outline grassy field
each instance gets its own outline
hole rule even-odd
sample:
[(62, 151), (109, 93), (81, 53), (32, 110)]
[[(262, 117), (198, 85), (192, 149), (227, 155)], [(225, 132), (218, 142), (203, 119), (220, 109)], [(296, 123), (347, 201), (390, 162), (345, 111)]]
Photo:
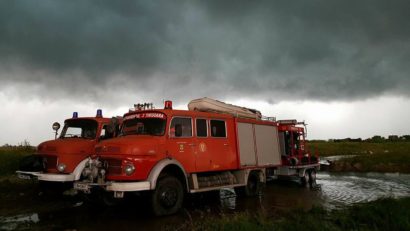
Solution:
[(410, 142), (385, 142), (381, 143), (359, 142), (310, 142), (309, 145), (313, 153), (318, 153), (321, 157), (343, 155), (356, 155), (356, 156), (335, 161), (331, 166), (329, 170), (332, 171), (347, 171), (370, 172), (393, 172), (410, 173)]
[(234, 231), (247, 230), (349, 230), (410, 230), (410, 197), (396, 200), (394, 199), (383, 199), (368, 203), (360, 204), (340, 210), (325, 211), (327, 210), (317, 207), (307, 211), (301, 210), (281, 211), (274, 214), (275, 215), (260, 214), (240, 213), (228, 215), (223, 215), (219, 218), (209, 217), (205, 217), (199, 221), (187, 222), (178, 227), (169, 227), (168, 230), (230, 230)]
[(22, 158), (35, 152), (35, 148), (30, 146), (14, 146), (6, 147), (2, 146), (4, 147), (0, 147), (0, 176), (3, 176), (1, 177), (12, 175), (17, 170), (19, 163), (19, 162)]
[(392, 155), (399, 154), (406, 154), (410, 155), (410, 142), (385, 142), (381, 143), (361, 142), (326, 142), (314, 141), (309, 143), (309, 147), (312, 153), (318, 153), (321, 157), (341, 155), (355, 155), (378, 154), (388, 154)]

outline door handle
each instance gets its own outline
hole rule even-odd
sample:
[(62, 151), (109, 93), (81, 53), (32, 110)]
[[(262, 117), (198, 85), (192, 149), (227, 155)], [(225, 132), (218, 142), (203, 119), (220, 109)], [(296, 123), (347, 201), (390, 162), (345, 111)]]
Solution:
[(226, 143), (224, 143), (224, 146), (228, 146), (228, 144)]
[(194, 143), (192, 143), (187, 145), (191, 146), (196, 146), (196, 144)]

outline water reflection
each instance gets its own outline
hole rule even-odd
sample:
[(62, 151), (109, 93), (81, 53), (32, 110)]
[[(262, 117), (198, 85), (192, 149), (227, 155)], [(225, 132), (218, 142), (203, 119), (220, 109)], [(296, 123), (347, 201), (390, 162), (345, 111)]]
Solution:
[(326, 173), (318, 174), (318, 184), (322, 185), (321, 195), (324, 199), (325, 202), (324, 206), (331, 208), (335, 208), (356, 203), (372, 201), (379, 198), (388, 197), (398, 198), (408, 196), (410, 195), (410, 175), (402, 174), (390, 174), (370, 173), (330, 174)]
[(223, 209), (232, 210), (282, 209), (301, 208), (308, 209), (315, 205), (323, 206), (329, 209), (333, 209), (356, 203), (372, 201), (384, 197), (391, 197), (396, 198), (410, 196), (410, 175), (402, 174), (358, 173), (329, 173), (323, 172), (317, 174), (317, 184), (313, 187), (301, 187), (296, 181), (275, 181), (268, 183), (266, 188), (260, 198), (237, 198), (233, 190), (229, 189), (221, 190), (220, 197), (220, 205)]
[(37, 213), (33, 213), (35, 214), (28, 214), (20, 215), (9, 217), (0, 217), (0, 230), (15, 230), (18, 228), (22, 228), (23, 225), (26, 229), (28, 227), (33, 223), (37, 223), (40, 221), (39, 217)]

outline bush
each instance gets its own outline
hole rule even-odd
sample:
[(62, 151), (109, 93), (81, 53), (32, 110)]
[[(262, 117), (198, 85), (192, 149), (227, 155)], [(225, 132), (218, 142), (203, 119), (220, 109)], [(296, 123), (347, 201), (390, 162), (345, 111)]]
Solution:
[(25, 157), (35, 152), (35, 148), (26, 143), (27, 145), (20, 145), (16, 146), (6, 145), (0, 147), (0, 176), (5, 176), (14, 174), (15, 172), (18, 168), (20, 160)]

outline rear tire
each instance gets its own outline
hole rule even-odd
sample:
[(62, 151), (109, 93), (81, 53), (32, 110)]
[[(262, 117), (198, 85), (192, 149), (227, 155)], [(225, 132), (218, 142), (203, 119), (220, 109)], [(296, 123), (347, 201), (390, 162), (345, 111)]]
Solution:
[(247, 197), (255, 197), (261, 194), (264, 184), (260, 181), (260, 177), (259, 172), (255, 171), (253, 171), (248, 175), (247, 185), (244, 187), (235, 188), (235, 190), (236, 194), (241, 195), (243, 195)]
[(182, 206), (184, 195), (182, 184), (176, 177), (167, 175), (159, 179), (157, 183), (156, 188), (153, 192), (151, 196), (151, 205), (153, 213), (157, 216), (161, 216), (170, 215), (176, 213)]
[(300, 178), (301, 185), (305, 187), (309, 185), (310, 177), (309, 179), (310, 172), (311, 171), (307, 170), (303, 173), (305, 174)]
[(309, 185), (312, 187), (316, 185), (316, 172), (315, 170), (311, 170), (310, 172), (309, 170)]

